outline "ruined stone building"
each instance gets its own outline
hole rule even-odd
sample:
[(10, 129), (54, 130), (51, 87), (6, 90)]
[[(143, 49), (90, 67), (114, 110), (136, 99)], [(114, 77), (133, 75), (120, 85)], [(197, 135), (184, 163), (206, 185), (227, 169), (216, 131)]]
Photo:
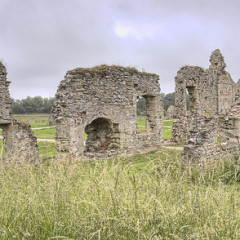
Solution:
[[(133, 151), (133, 150), (162, 145), (161, 144), (163, 137), (163, 129), (162, 125), (163, 117), (163, 108), (160, 93), (159, 79), (158, 75), (139, 72), (133, 68), (126, 68), (118, 66), (109, 66), (104, 65), (91, 68), (80, 68), (68, 71), (63, 81), (61, 81), (56, 94), (56, 100), (53, 106), (51, 119), (56, 125), (56, 147), (59, 157), (72, 157), (76, 158), (84, 156), (97, 158), (106, 157), (116, 154)], [(145, 97), (147, 109), (146, 131), (142, 132), (138, 131), (136, 119), (137, 113), (137, 99), (140, 97)]]
[[(187, 66), (183, 67), (179, 70), (175, 79), (175, 90), (176, 94), (175, 97), (176, 113), (178, 121), (174, 123), (172, 134), (173, 136), (172, 141), (179, 141), (185, 140), (184, 153), (185, 158), (198, 163), (202, 163), (209, 159), (213, 159), (233, 151), (238, 150), (238, 144), (239, 126), (238, 122), (239, 116), (236, 114), (238, 107), (236, 107), (238, 103), (237, 99), (239, 86), (232, 79), (229, 73), (225, 69), (226, 65), (223, 56), (219, 50), (215, 50), (210, 57), (210, 65), (209, 69), (204, 69), (200, 67), (192, 66)], [(187, 93), (189, 94), (190, 104), (189, 111), (187, 111), (186, 98)]]
[(0, 127), (3, 131), (3, 146), (5, 150), (5, 154), (3, 155), (2, 159), (4, 163), (23, 163), (38, 164), (38, 150), (37, 139), (33, 134), (29, 126), (18, 121), (13, 119), (12, 114), (12, 109), (11, 100), (9, 92), (9, 86), (10, 82), (7, 79), (7, 72), (5, 67), (0, 61), (0, 107), (1, 105), (0, 112)]

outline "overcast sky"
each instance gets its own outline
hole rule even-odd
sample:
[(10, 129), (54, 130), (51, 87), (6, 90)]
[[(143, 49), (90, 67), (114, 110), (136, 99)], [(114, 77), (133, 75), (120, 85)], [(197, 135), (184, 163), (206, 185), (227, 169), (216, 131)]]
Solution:
[(132, 66), (144, 71), (159, 74), (162, 92), (167, 93), (174, 91), (174, 79), (180, 67), (187, 65), (195, 65), (208, 68), (210, 55), (213, 50), (219, 48), (224, 56), (227, 66), (226, 70), (230, 73), (235, 83), (240, 77), (240, 0), (234, 0), (0, 0), (0, 59), (7, 68), (9, 81), (11, 81), (10, 90), (11, 97), (18, 99), (39, 95), (43, 97), (51, 97), (55, 95), (57, 87), (67, 71), (79, 67), (91, 67), (102, 64)]

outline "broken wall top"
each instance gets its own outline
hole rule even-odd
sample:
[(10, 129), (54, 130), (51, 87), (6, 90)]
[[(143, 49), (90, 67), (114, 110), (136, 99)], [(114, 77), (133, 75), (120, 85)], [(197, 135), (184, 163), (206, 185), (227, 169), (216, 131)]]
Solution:
[(221, 53), (219, 49), (215, 49), (217, 50), (213, 51), (210, 57), (210, 61), (211, 65), (209, 67), (210, 70), (217, 70), (224, 71), (226, 66), (225, 61), (224, 63), (224, 58)]
[(120, 121), (119, 119), (132, 118), (136, 115), (136, 101), (138, 96), (155, 97), (160, 97), (159, 75), (139, 72), (134, 68), (130, 68), (126, 67), (101, 65), (93, 68), (78, 68), (67, 72), (63, 81), (61, 81), (56, 94), (56, 100), (54, 103), (52, 110), (53, 121), (57, 119), (64, 121), (68, 118), (77, 121), (83, 121), (87, 123), (91, 122), (94, 118), (101, 117), (108, 117)]
[[(60, 84), (58, 88), (57, 97), (59, 92), (71, 90), (71, 91), (80, 93), (81, 91), (83, 95), (96, 95), (96, 91), (90, 91), (93, 90), (100, 91), (99, 93), (105, 93), (102, 96), (108, 92), (113, 98), (118, 98), (119, 94), (114, 97), (113, 89), (118, 92), (122, 92), (123, 94), (128, 94), (127, 92), (131, 92), (137, 93), (137, 92), (141, 95), (147, 94), (154, 95), (158, 95), (160, 92), (160, 87), (158, 82), (159, 76), (155, 74), (152, 74), (138, 71), (134, 68), (117, 66), (112, 66), (103, 65), (92, 68), (78, 68), (67, 72), (64, 80)], [(104, 92), (101, 91), (105, 90)]]
[(126, 67), (114, 65), (100, 65), (90, 68), (78, 68), (68, 71), (67, 74), (77, 75), (75, 74), (84, 75), (89, 75), (89, 74), (93, 76), (96, 75), (103, 75), (103, 76), (109, 73), (110, 72), (119, 72), (117, 71), (123, 72), (127, 72), (127, 73), (132, 75), (135, 74), (139, 74), (146, 75), (159, 76), (157, 75), (152, 73), (140, 72), (135, 68), (133, 67)]
[(6, 69), (2, 62), (0, 60), (0, 72), (1, 76), (2, 74), (6, 74)]
[(217, 50), (213, 51), (210, 57), (210, 65), (209, 69), (204, 69), (200, 67), (192, 66), (187, 66), (183, 67), (179, 70), (177, 75), (175, 79), (176, 85), (176, 106), (178, 109), (177, 111), (182, 115), (186, 115), (186, 109), (184, 109), (186, 104), (186, 95), (185, 90), (191, 88), (192, 95), (193, 105), (195, 109), (193, 111), (195, 115), (205, 115), (209, 116), (217, 114), (226, 114), (229, 110), (234, 104), (235, 100), (236, 89), (236, 85), (227, 71), (225, 71), (226, 63), (225, 65), (224, 58), (218, 48)]

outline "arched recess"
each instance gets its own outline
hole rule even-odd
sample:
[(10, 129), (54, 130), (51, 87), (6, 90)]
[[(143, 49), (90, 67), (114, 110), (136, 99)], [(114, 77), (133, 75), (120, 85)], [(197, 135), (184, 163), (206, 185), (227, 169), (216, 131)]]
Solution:
[(120, 139), (119, 124), (115, 123), (114, 123), (109, 119), (101, 117), (95, 119), (89, 124), (85, 127), (85, 132), (87, 135), (87, 139), (85, 144), (85, 148), (84, 152), (87, 153), (105, 152), (111, 150), (118, 150), (120, 147)]

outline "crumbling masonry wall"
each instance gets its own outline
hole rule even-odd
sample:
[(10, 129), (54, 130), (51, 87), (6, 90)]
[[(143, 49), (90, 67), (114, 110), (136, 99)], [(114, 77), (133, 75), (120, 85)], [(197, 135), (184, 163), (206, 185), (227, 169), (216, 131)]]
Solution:
[[(199, 116), (212, 117), (218, 115), (225, 115), (235, 103), (236, 85), (233, 81), (229, 73), (225, 71), (226, 64), (225, 64), (223, 56), (219, 50), (215, 50), (210, 57), (210, 65), (209, 69), (204, 69), (199, 67), (187, 66), (180, 69), (175, 79), (175, 93), (176, 91), (175, 99), (176, 113), (178, 121), (174, 123), (173, 130), (173, 141), (179, 141), (187, 139), (190, 130), (194, 125)], [(186, 94), (188, 90), (190, 104), (190, 108), (187, 113), (186, 100)]]
[(3, 131), (3, 145), (5, 150), (5, 154), (3, 154), (2, 159), (3, 164), (21, 164), (23, 163), (34, 164), (34, 165), (38, 163), (38, 146), (36, 137), (33, 134), (29, 126), (19, 121), (13, 119), (12, 114), (12, 109), (11, 100), (9, 92), (9, 86), (10, 82), (7, 79), (7, 72), (5, 67), (0, 61), (0, 127)]
[[(217, 159), (230, 154), (235, 151), (239, 152), (240, 110), (239, 98), (240, 94), (239, 84), (234, 83), (229, 73), (225, 71), (226, 64), (220, 50), (215, 50), (210, 57), (210, 67), (206, 70), (199, 67), (195, 67), (187, 66), (180, 69), (175, 79), (176, 85), (176, 97), (175, 102), (178, 121), (174, 123), (173, 130), (173, 141), (185, 141), (183, 155), (184, 162), (190, 162), (202, 166), (207, 162), (211, 160)], [(190, 102), (190, 108), (187, 112), (186, 105), (186, 89), (188, 91)]]
[(189, 135), (189, 139), (185, 142), (184, 146), (183, 157), (184, 162), (188, 164), (193, 164), (204, 168), (206, 164), (215, 163), (211, 161), (215, 161), (227, 156), (229, 156), (233, 153), (239, 151), (239, 133), (240, 131), (239, 118), (236, 122), (235, 119), (227, 119), (224, 117), (217, 116), (212, 118), (204, 117), (198, 117), (195, 127), (191, 129)]
[[(161, 145), (163, 137), (163, 129), (162, 125), (163, 119), (163, 107), (160, 95), (159, 77), (154, 74), (142, 73), (133, 68), (126, 68), (118, 66), (109, 66), (103, 65), (92, 68), (80, 68), (68, 71), (64, 79), (59, 85), (56, 96), (56, 100), (53, 105), (51, 119), (56, 125), (56, 146), (59, 157), (72, 157), (76, 158), (84, 156), (91, 158), (96, 158), (107, 157), (112, 155), (144, 148), (157, 146)], [(141, 96), (145, 98), (147, 107), (147, 128), (145, 132), (139, 132), (137, 129), (137, 98)]]

